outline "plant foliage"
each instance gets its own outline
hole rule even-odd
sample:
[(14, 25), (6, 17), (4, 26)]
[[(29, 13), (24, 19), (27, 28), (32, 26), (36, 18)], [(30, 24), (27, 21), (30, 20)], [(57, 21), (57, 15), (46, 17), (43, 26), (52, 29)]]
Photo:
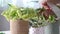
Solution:
[(42, 8), (37, 9), (31, 8), (26, 8), (22, 7), (18, 8), (17, 6), (11, 4), (7, 4), (9, 5), (9, 8), (2, 13), (3, 16), (5, 16), (7, 20), (12, 20), (10, 19), (14, 20), (19, 19), (27, 20), (31, 23), (33, 27), (38, 27), (46, 25), (50, 23), (56, 22), (55, 21), (55, 17), (51, 15), (49, 17), (46, 21), (45, 17), (40, 13), (38, 12), (40, 11), (44, 11), (46, 9)]

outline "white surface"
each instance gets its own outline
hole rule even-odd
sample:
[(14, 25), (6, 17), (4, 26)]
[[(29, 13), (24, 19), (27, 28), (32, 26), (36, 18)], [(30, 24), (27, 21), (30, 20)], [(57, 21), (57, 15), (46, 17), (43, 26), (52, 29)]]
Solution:
[[(28, 7), (32, 8), (30, 7), (35, 8), (39, 8), (40, 6), (39, 2), (34, 2), (36, 1), (40, 1), (38, 0), (23, 0), (24, 7)], [(32, 1), (33, 1), (33, 2), (32, 3)]]

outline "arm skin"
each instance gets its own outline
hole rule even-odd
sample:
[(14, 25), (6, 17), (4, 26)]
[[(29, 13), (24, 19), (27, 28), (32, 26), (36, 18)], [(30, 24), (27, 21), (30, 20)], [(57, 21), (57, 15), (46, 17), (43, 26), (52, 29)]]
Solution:
[(47, 2), (50, 2), (55, 4), (60, 3), (60, 0), (47, 0)]
[(55, 4), (55, 5), (60, 4), (60, 0), (43, 0), (43, 2), (49, 2)]

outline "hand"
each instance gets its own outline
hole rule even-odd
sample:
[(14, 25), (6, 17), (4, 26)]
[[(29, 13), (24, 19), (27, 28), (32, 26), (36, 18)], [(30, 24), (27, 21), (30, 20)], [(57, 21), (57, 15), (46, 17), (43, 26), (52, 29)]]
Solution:
[(42, 3), (42, 4), (44, 8), (46, 10), (42, 12), (45, 18), (48, 19), (49, 17), (49, 15), (51, 15), (55, 17), (56, 18), (58, 17), (56, 15), (48, 5), (47, 2), (46, 2)]

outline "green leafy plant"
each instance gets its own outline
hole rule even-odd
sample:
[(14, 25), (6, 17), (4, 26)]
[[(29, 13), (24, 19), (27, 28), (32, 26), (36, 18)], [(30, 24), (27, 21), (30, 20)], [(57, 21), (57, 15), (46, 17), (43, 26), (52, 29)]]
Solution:
[(18, 8), (16, 6), (9, 4), (8, 3), (9, 7), (7, 10), (3, 11), (2, 15), (6, 17), (7, 20), (14, 19), (18, 18), (19, 17), (17, 13), (18, 12)]
[(7, 20), (13, 19), (11, 20), (22, 19), (29, 19), (35, 16), (36, 16), (36, 12), (35, 9), (31, 8), (25, 8), (21, 7), (19, 8), (11, 4), (8, 4), (9, 6), (10, 7), (1, 14), (6, 17)]
[[(30, 22), (31, 22), (33, 27), (39, 27), (47, 25), (51, 23), (57, 22), (56, 21), (56, 19), (54, 15), (49, 15), (48, 19), (46, 19), (42, 13), (43, 12), (45, 11), (44, 7), (42, 8), (37, 9), (37, 16), (33, 18), (32, 18)], [(40, 14), (40, 12), (41, 12), (41, 13)]]
[(10, 4), (8, 4), (9, 6), (10, 7), (1, 14), (6, 17), (7, 20), (12, 20), (10, 19), (15, 20), (20, 19), (27, 20), (31, 23), (33, 27), (38, 27), (47, 25), (47, 24), (55, 22), (55, 17), (52, 15), (51, 14), (47, 20), (45, 19), (47, 18), (43, 17), (45, 16), (38, 12), (42, 11), (46, 11), (44, 10), (46, 9), (42, 8), (37, 9), (31, 8), (26, 7), (28, 8), (20, 7), (19, 9), (17, 6)]

